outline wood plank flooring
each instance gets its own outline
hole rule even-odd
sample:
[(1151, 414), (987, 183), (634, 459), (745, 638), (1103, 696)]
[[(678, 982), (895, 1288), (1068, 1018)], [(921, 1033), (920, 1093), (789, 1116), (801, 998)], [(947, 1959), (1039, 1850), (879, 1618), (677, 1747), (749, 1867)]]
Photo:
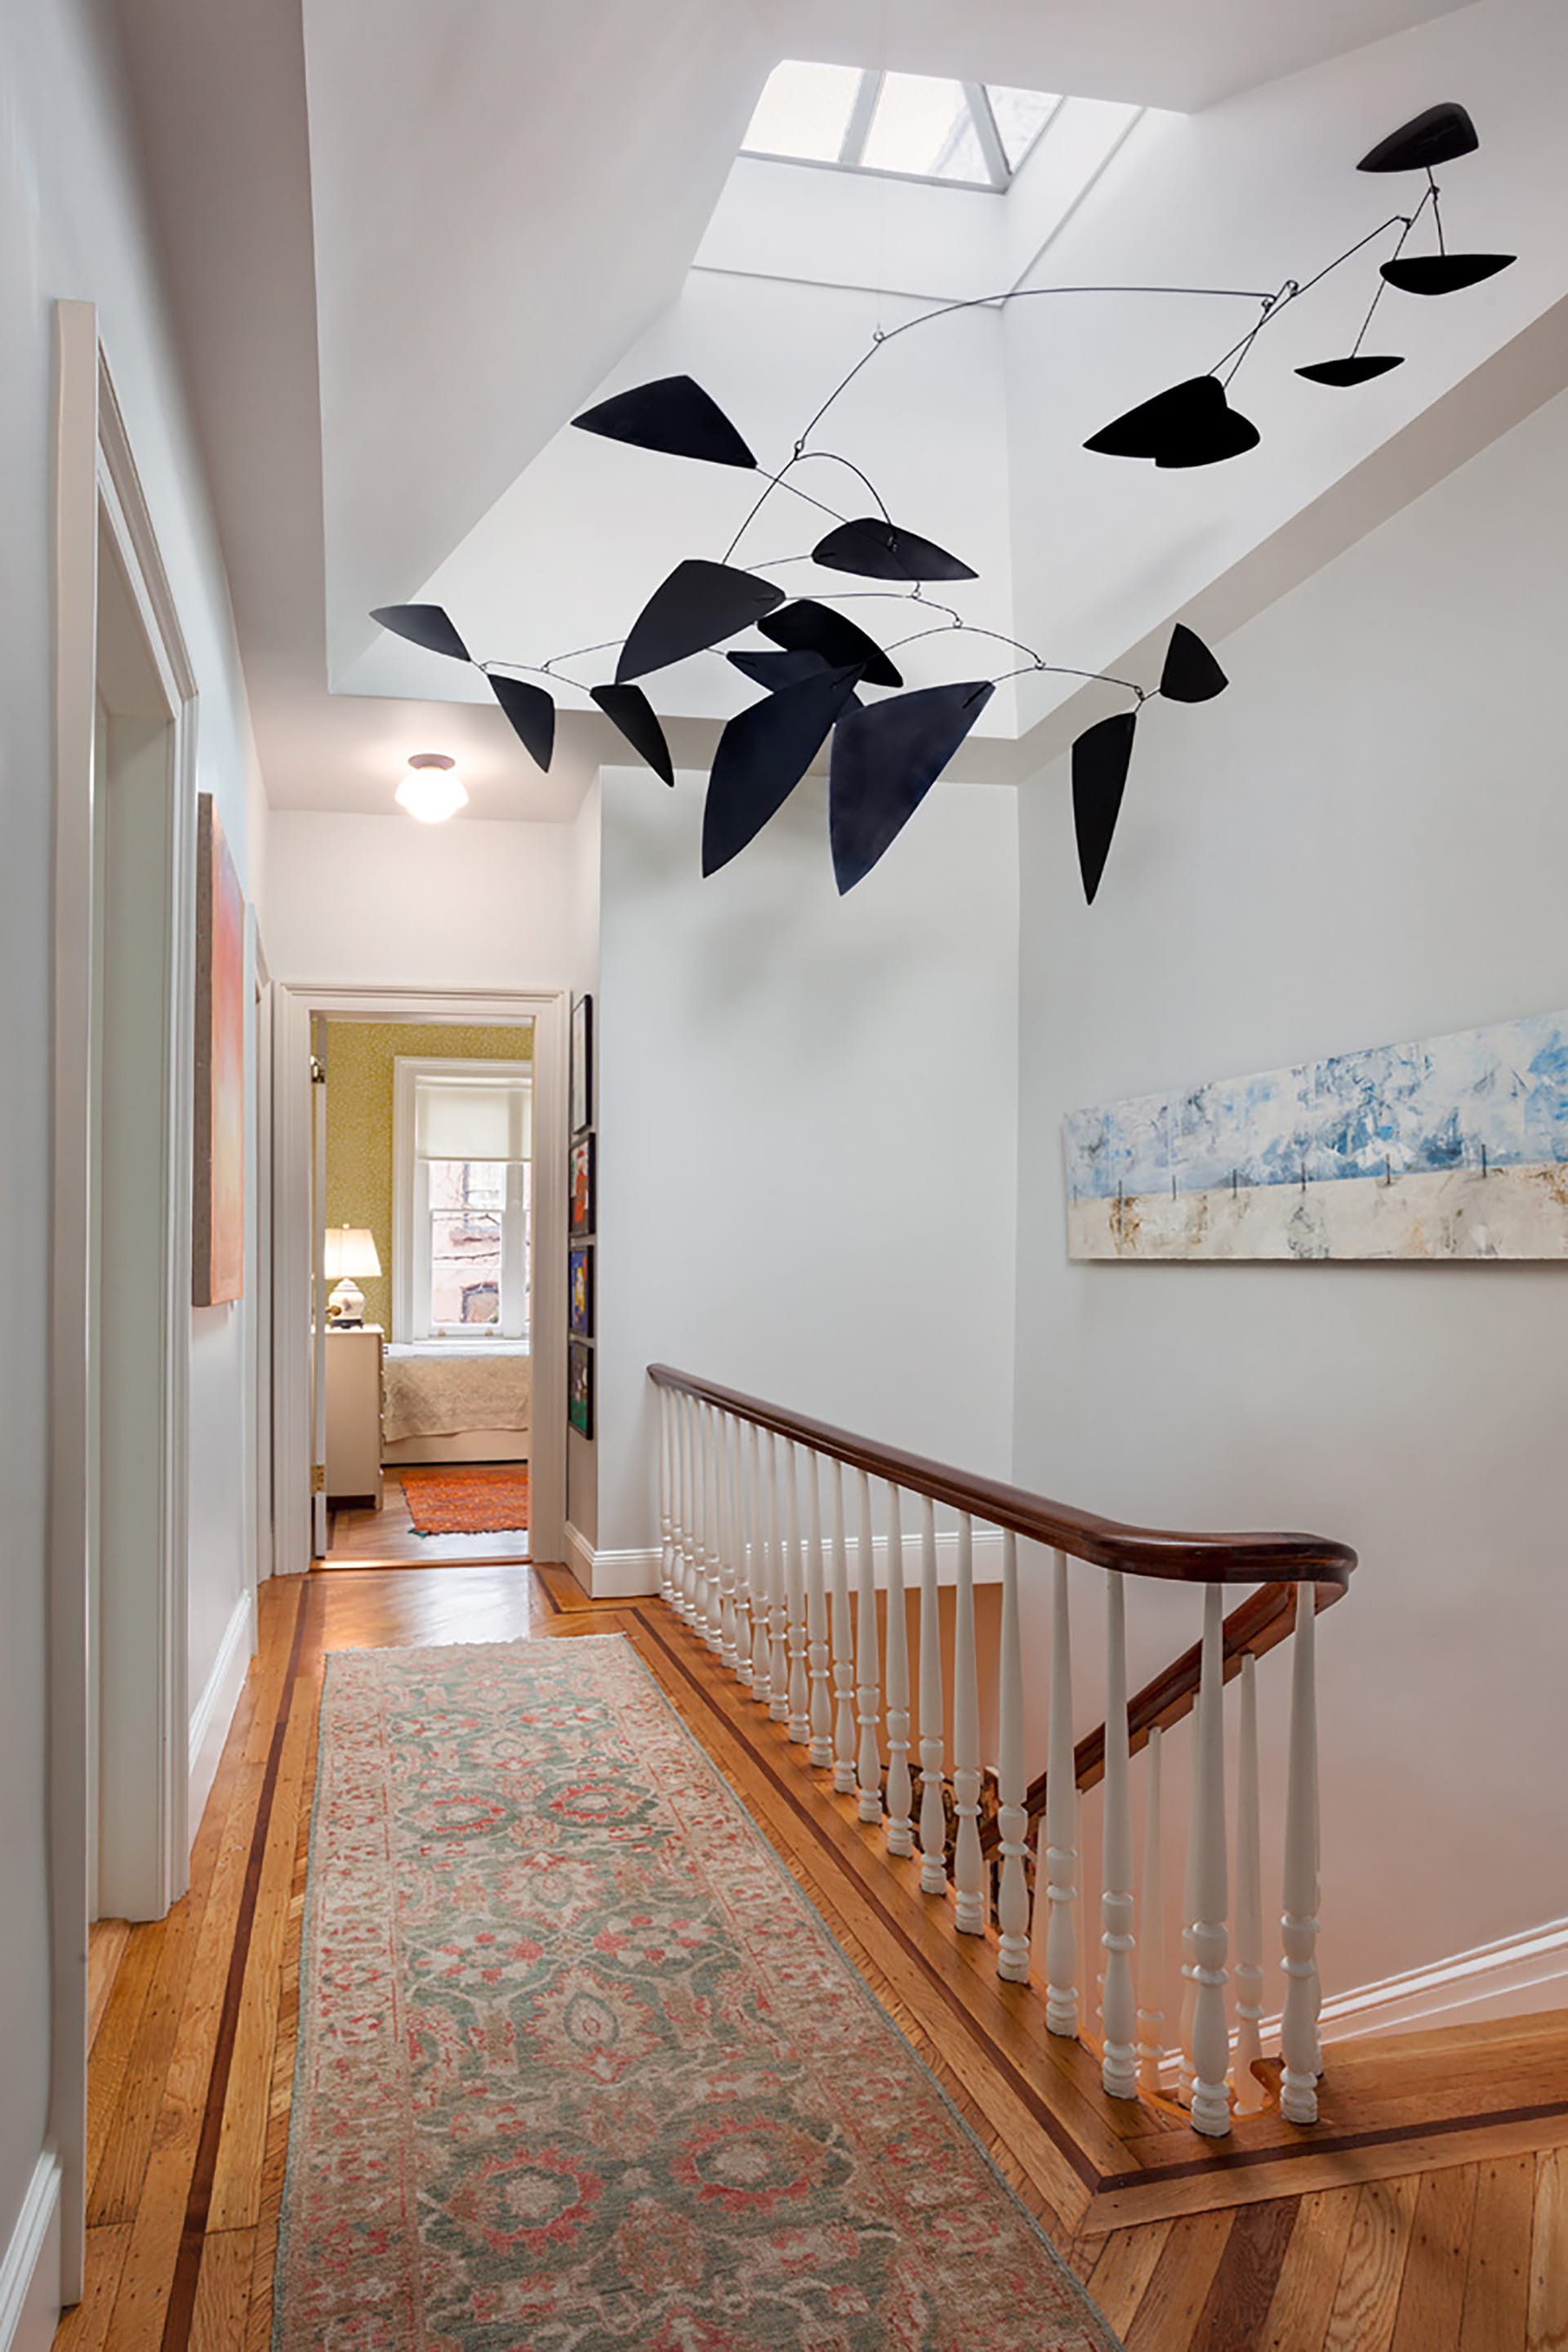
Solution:
[[(329, 1514), (328, 1554), (322, 1565), (330, 1567), (493, 1566), (522, 1564), (530, 1559), (528, 1531), (468, 1535), (420, 1536), (413, 1529), (399, 1473), (390, 1468), (384, 1474), (384, 1503), (379, 1510), (365, 1505), (331, 1507)], [(442, 1465), (447, 1467), (500, 1468), (499, 1465)]]
[(263, 1589), (260, 1651), (246, 1685), (195, 1844), (190, 1893), (163, 1923), (100, 1923), (91, 1947), (88, 2286), (55, 2339), (65, 2352), (267, 2352), (294, 2057), (300, 1944), (319, 1692), (327, 1651), (625, 1631), (872, 1985), (1135, 2352), (1568, 2352), (1568, 2017), (1537, 2017), (1462, 2033), (1331, 2049), (1320, 2131), (1292, 2134), (1273, 2114), (1250, 2120), (1218, 2151), (1198, 2143), (1181, 2117), (1105, 2100), (1091, 2052), (1046, 2036), (1038, 1998), (995, 1978), (987, 1944), (952, 1934), (947, 1905), (918, 1895), (915, 1864), (892, 1862), (843, 1800), (835, 1820), (781, 1727), (764, 1722), (708, 1653), (656, 1602), (588, 1603), (564, 1570), (452, 1565), (440, 1574), (333, 1567)]

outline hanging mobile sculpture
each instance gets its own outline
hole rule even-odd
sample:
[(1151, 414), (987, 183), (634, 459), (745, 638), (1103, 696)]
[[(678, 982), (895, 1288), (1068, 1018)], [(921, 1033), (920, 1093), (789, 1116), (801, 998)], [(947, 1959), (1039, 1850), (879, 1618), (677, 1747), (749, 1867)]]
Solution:
[[(721, 559), (685, 559), (655, 591), (624, 638), (553, 656), (542, 664), (476, 660), (443, 607), (425, 603), (378, 608), (371, 617), (408, 642), (479, 668), (530, 757), (548, 770), (555, 740), (555, 688), (585, 691), (642, 761), (669, 786), (676, 773), (665, 731), (639, 680), (756, 627), (772, 649), (731, 648), (727, 661), (765, 692), (724, 726), (712, 761), (704, 812), (701, 871), (710, 876), (740, 853), (784, 804), (829, 738), (829, 839), (835, 879), (842, 895), (873, 870), (961, 747), (999, 683), (1027, 673), (1070, 676), (1131, 692), (1134, 704), (1084, 729), (1071, 747), (1072, 803), (1080, 875), (1088, 902), (1098, 894), (1120, 814), (1142, 708), (1151, 699), (1198, 704), (1224, 691), (1226, 675), (1194, 631), (1174, 626), (1157, 687), (1054, 663), (1004, 633), (973, 626), (926, 589), (979, 576), (963, 559), (893, 520), (870, 478), (841, 453), (809, 446), (826, 414), (878, 352), (902, 334), (962, 310), (1051, 296), (1131, 293), (1254, 300), (1259, 319), (1209, 372), (1150, 394), (1087, 439), (1088, 451), (1177, 471), (1226, 462), (1258, 446), (1262, 434), (1229, 396), (1236, 376), (1268, 326), (1342, 266), (1399, 230), (1350, 353), (1297, 367), (1300, 377), (1328, 389), (1353, 389), (1404, 364), (1404, 356), (1362, 350), (1387, 289), (1432, 299), (1480, 283), (1509, 266), (1515, 256), (1448, 250), (1435, 169), (1475, 151), (1480, 142), (1467, 110), (1451, 101), (1426, 109), (1374, 146), (1356, 167), (1370, 174), (1425, 173), (1427, 187), (1412, 213), (1392, 215), (1311, 278), (1266, 293), (1230, 288), (1035, 287), (940, 305), (877, 337), (808, 422), (783, 467), (768, 473), (720, 405), (689, 375), (672, 375), (618, 393), (572, 420), (578, 429), (642, 449), (763, 475), (763, 487)], [(804, 555), (769, 563), (768, 571), (802, 562), (886, 586), (796, 598), (731, 559), (763, 504), (780, 488), (830, 514), (835, 526)], [(907, 690), (890, 653), (917, 638), (955, 632), (1004, 644), (1027, 657), (998, 676)], [(832, 604), (834, 594), (887, 598), (943, 614), (945, 621), (885, 646)], [(878, 511), (847, 517), (789, 478), (810, 460), (832, 463), (858, 478)], [(559, 664), (618, 648), (614, 680), (587, 688), (557, 673)], [(1436, 251), (1408, 256), (1405, 247), (1429, 211)], [(865, 688), (889, 690), (868, 703)]]

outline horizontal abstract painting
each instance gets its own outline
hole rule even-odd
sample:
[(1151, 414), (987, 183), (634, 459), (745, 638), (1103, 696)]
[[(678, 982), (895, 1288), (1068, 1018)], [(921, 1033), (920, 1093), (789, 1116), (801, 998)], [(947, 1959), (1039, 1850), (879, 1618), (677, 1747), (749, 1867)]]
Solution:
[(1557, 1259), (1568, 1257), (1568, 1012), (1535, 1015), (1426, 1041), (1355, 1051), (1289, 1068), (1070, 1113), (1064, 1122), (1069, 1255), (1076, 1259)]

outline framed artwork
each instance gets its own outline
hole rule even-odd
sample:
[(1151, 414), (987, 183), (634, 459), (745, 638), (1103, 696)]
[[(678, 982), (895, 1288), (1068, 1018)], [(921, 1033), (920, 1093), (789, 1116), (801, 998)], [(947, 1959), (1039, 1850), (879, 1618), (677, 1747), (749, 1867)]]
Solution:
[(195, 1116), (192, 1298), (197, 1307), (238, 1301), (244, 1291), (246, 1100), (245, 1096), (245, 904), (212, 795), (198, 795), (197, 838)]
[(568, 1425), (588, 1440), (595, 1436), (595, 1378), (593, 1349), (582, 1341), (572, 1340), (568, 1349)]
[(594, 1337), (595, 1286), (594, 1244), (586, 1243), (571, 1246), (569, 1252), (569, 1320), (571, 1332), (575, 1338), (587, 1339)]
[(596, 1231), (595, 1139), (591, 1133), (574, 1141), (571, 1147), (569, 1165), (569, 1234), (574, 1241), (592, 1235)]
[(593, 1123), (593, 999), (587, 994), (574, 1002), (571, 1019), (570, 1073), (571, 1132), (579, 1135)]

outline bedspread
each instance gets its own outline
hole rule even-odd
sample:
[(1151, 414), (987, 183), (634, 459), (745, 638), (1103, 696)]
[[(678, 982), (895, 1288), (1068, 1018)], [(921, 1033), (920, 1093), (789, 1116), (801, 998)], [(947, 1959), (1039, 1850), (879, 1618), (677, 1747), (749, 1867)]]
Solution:
[(530, 1355), (491, 1344), (463, 1351), (441, 1349), (427, 1351), (388, 1346), (384, 1361), (384, 1430), (388, 1443), (411, 1438), (456, 1434), (470, 1429), (530, 1430), (532, 1364)]

